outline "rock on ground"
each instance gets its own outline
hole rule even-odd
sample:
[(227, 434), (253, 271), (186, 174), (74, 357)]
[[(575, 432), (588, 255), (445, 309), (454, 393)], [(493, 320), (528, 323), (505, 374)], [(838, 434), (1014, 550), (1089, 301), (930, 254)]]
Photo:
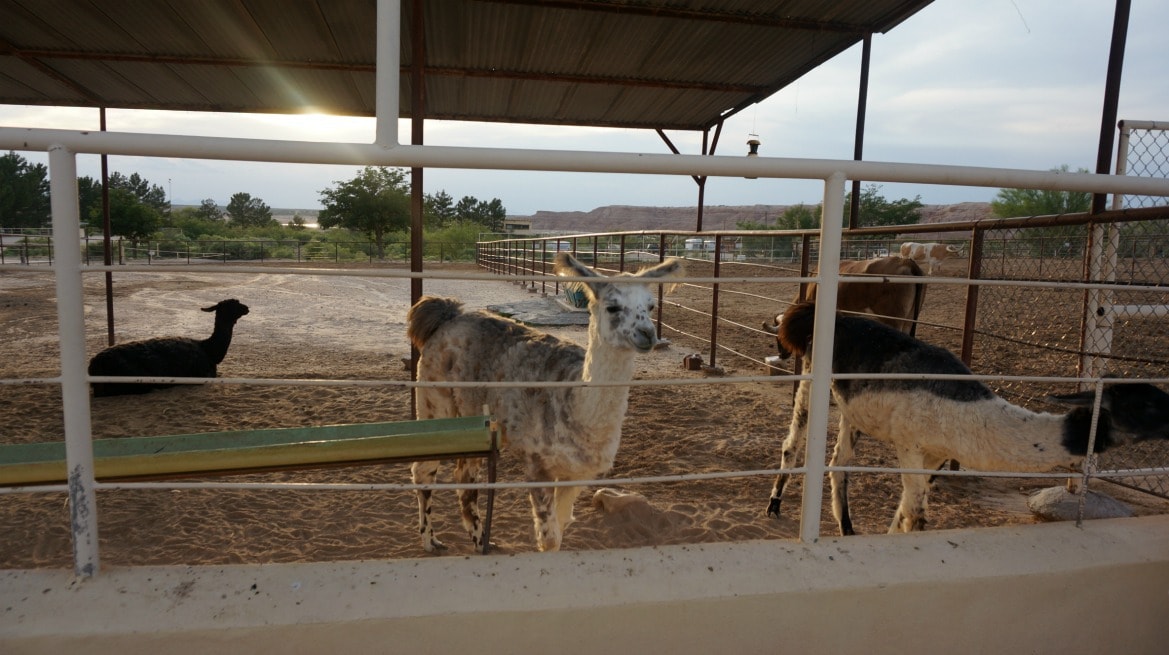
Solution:
[[(1032, 493), (1028, 499), (1028, 506), (1039, 518), (1049, 521), (1061, 521), (1076, 520), (1080, 517), (1079, 496), (1062, 486), (1048, 488)], [(1133, 516), (1133, 512), (1128, 506), (1105, 494), (1088, 489), (1084, 500), (1083, 519), (1117, 518)]]

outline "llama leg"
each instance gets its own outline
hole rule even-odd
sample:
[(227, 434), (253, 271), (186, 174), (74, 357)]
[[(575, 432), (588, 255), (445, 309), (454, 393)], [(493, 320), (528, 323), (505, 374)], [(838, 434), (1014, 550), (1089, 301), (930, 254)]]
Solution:
[[(802, 450), (807, 431), (810, 384), (808, 380), (800, 381), (793, 405), (793, 414), (788, 435), (782, 444), (780, 469), (791, 468)], [(790, 478), (789, 474), (784, 473), (778, 476), (772, 490), (767, 511), (768, 516), (779, 517), (782, 494)]]
[[(483, 526), (481, 521), (477, 503), (478, 489), (460, 489), (458, 493), (463, 525), (470, 536), (473, 544), (477, 550), (481, 550), (482, 546)], [(476, 482), (480, 468), (478, 460), (463, 459), (456, 459), (454, 475), (455, 481), (460, 484)]]
[[(829, 475), (831, 483), (832, 508), (842, 537), (855, 534), (851, 522), (848, 503), (848, 474), (844, 472), (833, 472)], [(842, 415), (836, 444), (829, 466), (847, 466), (850, 462), (854, 453), (855, 444), (860, 435), (859, 431), (845, 420)]]
[(562, 534), (574, 520), (573, 507), (576, 499), (585, 487), (556, 487), (554, 493), (554, 505), (557, 518)]
[[(902, 474), (903, 489), (899, 505), (889, 529), (890, 534), (901, 532), (922, 531), (925, 527), (925, 515), (928, 502), (929, 476), (924, 474), (907, 474)], [(919, 452), (899, 450), (898, 455), (900, 468), (919, 469), (927, 468), (924, 456)]]
[(532, 488), (529, 494), (532, 507), (537, 546), (540, 551), (545, 552), (559, 550), (562, 536), (554, 505), (555, 494), (553, 488)]
[[(443, 549), (447, 547), (434, 536), (433, 526), (431, 521), (432, 495), (432, 490), (417, 490), (417, 495), (419, 511), (419, 530), (424, 550), (428, 552), (433, 552), (437, 549)], [(436, 461), (417, 461), (412, 464), (411, 468), (412, 480), (413, 484), (434, 484), (440, 464)]]

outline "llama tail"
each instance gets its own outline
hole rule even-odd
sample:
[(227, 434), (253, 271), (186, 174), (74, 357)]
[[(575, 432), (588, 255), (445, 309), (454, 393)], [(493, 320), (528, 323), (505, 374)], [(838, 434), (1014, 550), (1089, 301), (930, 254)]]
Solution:
[(432, 337), (443, 324), (462, 314), (462, 303), (454, 299), (425, 296), (418, 301), (407, 313), (407, 336), (414, 346), (421, 350), (426, 342)]
[(815, 303), (811, 302), (803, 302), (792, 307), (785, 311), (778, 329), (778, 339), (787, 350), (797, 356), (804, 356), (814, 329)]

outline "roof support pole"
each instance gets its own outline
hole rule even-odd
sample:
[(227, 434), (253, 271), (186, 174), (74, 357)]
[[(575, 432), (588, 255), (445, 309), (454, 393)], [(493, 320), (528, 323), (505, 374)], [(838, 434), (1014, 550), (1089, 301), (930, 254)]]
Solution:
[(812, 342), (809, 414), (804, 462), (806, 470), (804, 483), (800, 524), (800, 540), (805, 543), (815, 543), (819, 539), (823, 481), (826, 468), (823, 455), (827, 447), (829, 400), (831, 394), (833, 341), (838, 290), (839, 270), (845, 177), (844, 173), (835, 173), (825, 180), (818, 269), (818, 293), (815, 310), (815, 323)]
[[(104, 153), (100, 156), (101, 166), (102, 231), (103, 239), (103, 261), (106, 266), (112, 266), (111, 220), (110, 209), (108, 165), (108, 156)], [(115, 345), (115, 328), (112, 271), (108, 270), (104, 272), (107, 319), (107, 341), (110, 346)], [(106, 115), (106, 107), (101, 107), (99, 111), (100, 131), (107, 132)]]
[[(423, 145), (426, 110), (425, 78), (424, 67), (426, 57), (424, 0), (412, 0), (412, 18), (410, 27), (412, 48), (412, 63), (410, 71), (411, 87), (411, 145)], [(424, 221), (423, 192), (423, 167), (411, 167), (411, 271), (420, 273), (423, 269), (423, 237)], [(416, 277), (411, 279), (411, 299), (412, 305), (422, 297), (422, 278)]]
[(376, 27), (375, 114), (376, 125), (375, 143), (384, 147), (392, 147), (398, 145), (398, 121), (400, 110), (399, 94), (400, 76), (401, 5), (399, 0), (377, 0)]
[[(698, 194), (696, 224), (695, 231), (699, 232), (703, 230), (704, 196), (707, 176), (691, 175), (698, 187)], [(702, 155), (713, 155), (717, 147), (723, 124), (721, 119), (716, 125), (716, 130), (712, 141), (709, 136), (709, 128), (703, 131)], [(680, 152), (661, 128), (657, 128), (656, 132), (673, 154), (680, 154)]]
[[(411, 144), (421, 146), (424, 142), (424, 124), (426, 112), (424, 63), (426, 56), (424, 33), (425, 27), (424, 0), (412, 0), (412, 19), (410, 24), (412, 49), (411, 82)], [(424, 167), (411, 167), (411, 209), (410, 252), (411, 272), (423, 272), (424, 226)], [(414, 276), (411, 280), (411, 306), (419, 301), (423, 293), (423, 278)], [(412, 346), (410, 363), (411, 379), (417, 379), (418, 350)], [(411, 418), (416, 419), (416, 404), (411, 402)], [(416, 389), (411, 389), (411, 395), (416, 394)]]
[[(1110, 172), (1117, 119), (1117, 108), (1124, 63), (1124, 58), (1131, 5), (1131, 0), (1116, 0), (1111, 43), (1106, 77), (1097, 160), (1095, 173), (1106, 174)], [(1100, 213), (1106, 209), (1106, 194), (1093, 194), (1091, 213)]]
[[(696, 215), (696, 231), (701, 232), (703, 229), (703, 224), (705, 197), (705, 186), (709, 176), (695, 176), (694, 178), (698, 187), (698, 191)], [(702, 134), (702, 155), (711, 154), (708, 152), (709, 138), (709, 130), (704, 130)]]
[[(1115, 135), (1118, 124), (1118, 101), (1124, 64), (1124, 57), (1130, 16), (1131, 0), (1116, 0), (1111, 43), (1107, 68), (1096, 166), (1095, 173), (1110, 174)], [(1084, 254), (1083, 277), (1089, 281), (1111, 281), (1115, 268), (1116, 249), (1119, 236), (1114, 225), (1091, 224), (1089, 231), (1089, 242)], [(1100, 352), (1099, 341), (1111, 327), (1112, 316), (1095, 314), (1094, 309), (1108, 302), (1112, 293), (1096, 289), (1084, 289), (1080, 333), (1080, 352)], [(1083, 376), (1101, 374), (1105, 365), (1099, 358), (1084, 358), (1078, 364), (1078, 375)], [(1093, 193), (1090, 214), (1097, 214), (1106, 210), (1107, 194)], [(1123, 173), (1117, 161), (1117, 175)]]
[(75, 574), (83, 578), (93, 577), (99, 570), (98, 535), (91, 420), (86, 365), (83, 289), (81, 274), (82, 262), (77, 240), (79, 232), (79, 212), (76, 155), (62, 146), (49, 147), (50, 195), (55, 261), (55, 270), (61, 365), (60, 377), (62, 392), (68, 486)]
[[(865, 126), (871, 57), (872, 33), (866, 33), (863, 40), (861, 70), (858, 94), (858, 104), (854, 143), (854, 161), (861, 161), (863, 157), (863, 146)], [(849, 229), (855, 229), (859, 227), (859, 206), (861, 194), (860, 190), (861, 180), (852, 180), (852, 192), (849, 213)]]

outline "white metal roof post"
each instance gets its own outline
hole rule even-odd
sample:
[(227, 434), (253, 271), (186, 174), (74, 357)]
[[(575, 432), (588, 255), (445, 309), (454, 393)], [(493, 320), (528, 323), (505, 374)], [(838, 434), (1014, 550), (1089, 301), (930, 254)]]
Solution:
[(814, 333), (811, 359), (813, 376), (810, 382), (811, 390), (804, 465), (806, 470), (804, 478), (800, 524), (800, 539), (806, 543), (816, 542), (820, 535), (820, 523), (829, 408), (831, 394), (833, 339), (838, 291), (840, 253), (846, 177), (838, 173), (829, 177), (825, 185), (822, 217)]
[(375, 144), (387, 148), (393, 148), (399, 144), (398, 133), (400, 82), (400, 57), (401, 11), (400, 0), (377, 0), (377, 29), (375, 85)]
[(57, 307), (61, 365), (60, 370), (66, 450), (66, 456), (75, 574), (84, 577), (94, 576), (100, 568), (98, 548), (98, 532), (91, 422), (86, 364), (83, 291), (81, 275), (82, 261), (76, 237), (79, 231), (79, 203), (75, 154), (62, 146), (48, 148), (51, 177), (50, 185), (52, 222), (55, 250), (54, 267), (57, 295)]

